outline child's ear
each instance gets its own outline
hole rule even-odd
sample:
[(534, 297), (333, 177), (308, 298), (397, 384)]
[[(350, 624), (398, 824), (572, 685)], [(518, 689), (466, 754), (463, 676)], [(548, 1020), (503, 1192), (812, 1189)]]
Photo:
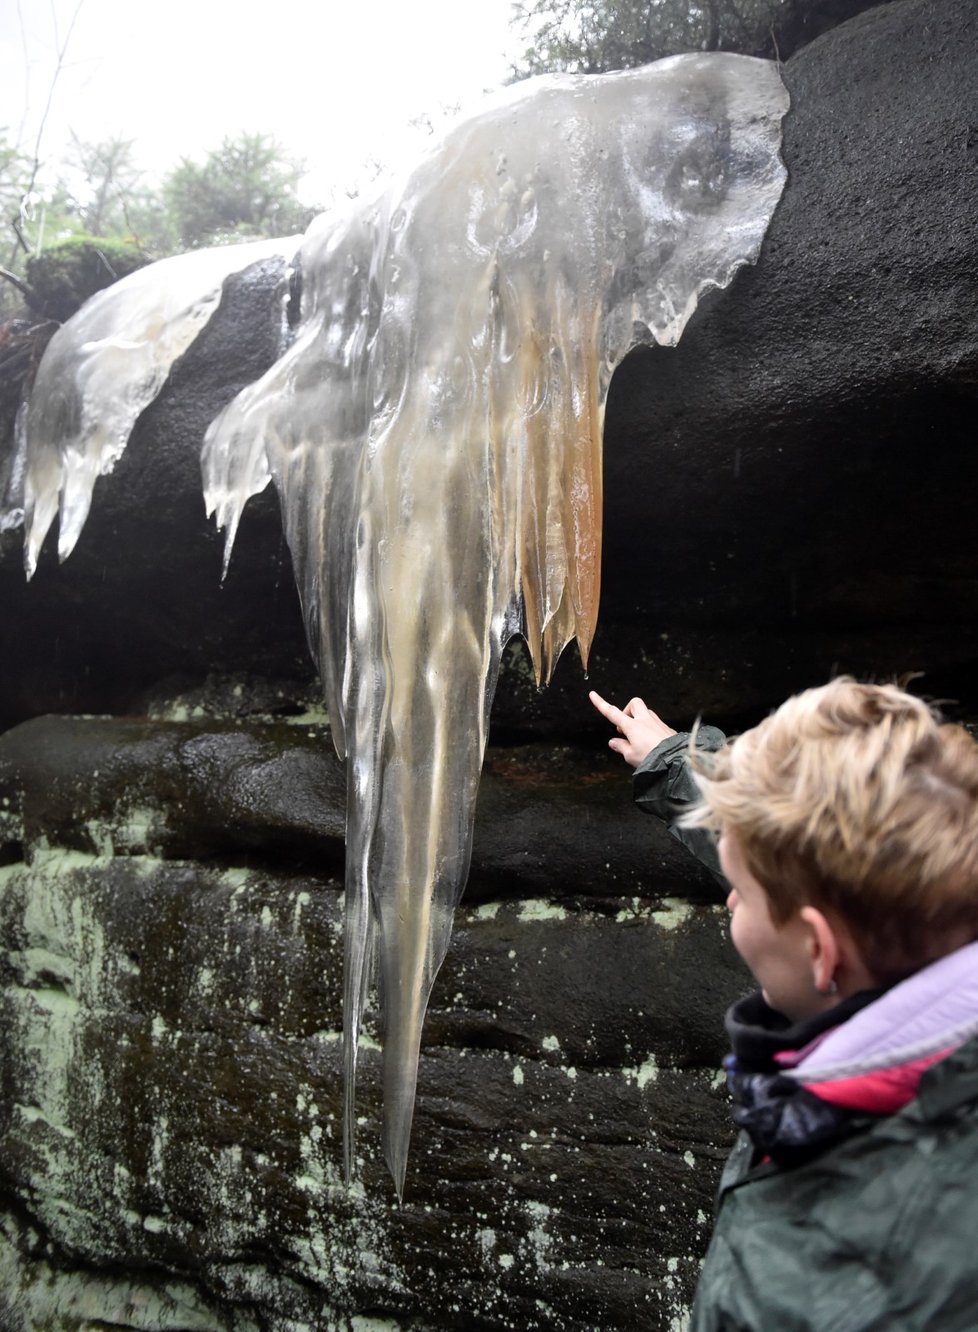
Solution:
[(806, 945), (813, 984), (817, 992), (824, 995), (835, 994), (837, 987), (836, 974), (842, 950), (838, 934), (824, 913), (814, 906), (806, 906), (801, 909), (801, 918), (807, 928)]

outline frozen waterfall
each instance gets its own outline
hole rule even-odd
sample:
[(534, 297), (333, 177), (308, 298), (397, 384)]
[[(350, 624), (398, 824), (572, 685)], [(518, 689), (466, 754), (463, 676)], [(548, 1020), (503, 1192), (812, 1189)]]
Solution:
[[(375, 957), (384, 1018), (384, 1151), (399, 1194), (403, 1191), (424, 1014), (468, 871), (476, 794), (501, 654), (509, 637), (525, 636), (539, 681), (547, 681), (564, 646), (576, 637), (586, 661), (597, 618), (602, 515), (601, 450), (604, 404), (613, 369), (636, 342), (676, 343), (705, 288), (726, 286), (739, 266), (755, 260), (784, 183), (779, 127), (789, 100), (773, 63), (717, 53), (676, 57), (639, 70), (594, 77), (552, 76), (520, 84), (450, 131), (415, 169), (346, 215), (317, 218), (298, 250), (302, 318), (280, 360), (212, 422), (202, 449), (205, 498), (232, 545), (244, 503), (273, 480), (279, 493), (309, 640), (321, 672), (335, 743), (348, 765), (345, 1021), (347, 1171), (353, 1170), (357, 1044)], [(26, 559), (30, 571), (59, 503), (62, 558), (79, 537), (96, 479), (118, 459), (137, 415), (217, 304), (222, 277), (262, 256), (245, 247), (168, 259), (95, 296), (53, 339), (41, 367), (26, 424)], [(296, 238), (263, 250), (293, 256)]]

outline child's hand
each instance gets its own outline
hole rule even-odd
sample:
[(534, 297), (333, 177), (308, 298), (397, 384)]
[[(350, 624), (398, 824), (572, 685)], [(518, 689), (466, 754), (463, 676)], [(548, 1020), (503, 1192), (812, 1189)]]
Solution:
[(639, 698), (632, 699), (622, 710), (609, 703), (592, 690), (588, 696), (596, 709), (613, 725), (617, 727), (620, 736), (609, 740), (609, 747), (623, 757), (628, 764), (635, 767), (663, 740), (678, 733), (669, 727)]

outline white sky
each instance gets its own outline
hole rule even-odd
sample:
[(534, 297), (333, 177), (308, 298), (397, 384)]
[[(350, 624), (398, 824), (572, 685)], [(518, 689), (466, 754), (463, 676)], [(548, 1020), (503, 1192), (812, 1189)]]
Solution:
[(309, 174), (300, 191), (306, 202), (326, 204), (332, 191), (363, 184), (371, 174), (365, 162), (397, 160), (407, 141), (423, 147), (425, 131), (409, 128), (410, 119), (426, 114), (439, 125), (455, 103), (467, 109), (506, 79), (511, 61), (527, 42), (510, 24), (513, 0), (264, 0), (260, 5), (239, 0), (71, 0), (0, 0), (0, 125), (30, 158), (53, 76), (58, 46), (78, 12), (42, 139), (41, 160), (56, 162), (73, 131), (85, 141), (121, 136), (135, 141), (134, 158), (150, 175), (161, 175), (183, 156), (198, 159), (241, 130), (274, 134), (289, 154), (305, 161)]

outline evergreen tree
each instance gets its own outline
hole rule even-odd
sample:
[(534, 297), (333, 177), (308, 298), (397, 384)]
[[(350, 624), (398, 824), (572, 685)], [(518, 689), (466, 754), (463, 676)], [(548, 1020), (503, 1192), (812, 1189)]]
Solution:
[(514, 7), (514, 19), (532, 38), (520, 62), (513, 67), (514, 80), (553, 70), (590, 74), (639, 66), (669, 55), (698, 50), (752, 50), (783, 8), (784, 0), (520, 0)]
[(513, 65), (512, 82), (545, 72), (599, 73), (642, 65), (660, 58), (685, 52), (723, 50), (786, 60), (793, 52), (828, 29), (877, 4), (894, 0), (515, 0), (513, 23), (530, 39), (521, 60)]
[(232, 242), (247, 237), (286, 235), (305, 228), (313, 212), (302, 204), (296, 193), (303, 169), (301, 164), (288, 157), (271, 135), (242, 133), (233, 139), (228, 138), (200, 164), (184, 158), (164, 182), (164, 196), (182, 245), (189, 248)]

